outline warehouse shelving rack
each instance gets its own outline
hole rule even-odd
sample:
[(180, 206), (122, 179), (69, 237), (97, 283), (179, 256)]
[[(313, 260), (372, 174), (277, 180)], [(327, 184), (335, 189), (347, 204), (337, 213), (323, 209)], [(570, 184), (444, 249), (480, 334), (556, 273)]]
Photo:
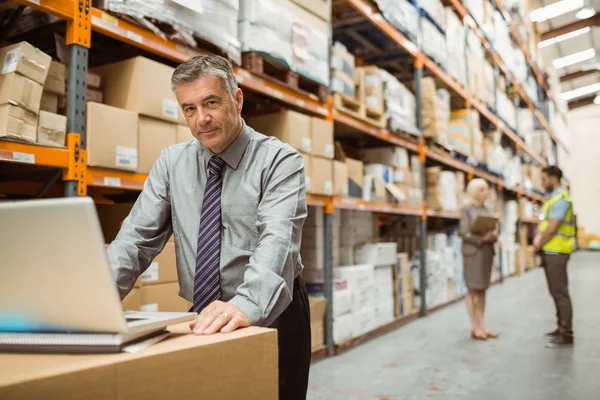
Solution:
[[(40, 188), (35, 185), (0, 183), (0, 192), (31, 194), (41, 198), (48, 193), (54, 183), (63, 179), (65, 196), (80, 196), (114, 190), (141, 191), (147, 175), (87, 167), (85, 124), (88, 51), (91, 45), (91, 33), (94, 31), (176, 62), (182, 62), (192, 56), (203, 53), (202, 49), (195, 49), (164, 39), (145, 29), (91, 6), (91, 0), (16, 0), (16, 2), (62, 18), (67, 24), (66, 40), (70, 59), (67, 95), (67, 149), (49, 148), (35, 145), (0, 141), (0, 161), (23, 165), (32, 165), (59, 170), (56, 174)], [(334, 109), (332, 102), (322, 104), (312, 98), (256, 76), (236, 66), (235, 73), (241, 87), (275, 100), (306, 113), (324, 118), (385, 142), (403, 147), (419, 156), (422, 167), (429, 160), (466, 173), (468, 178), (481, 177), (500, 189), (504, 189), (504, 181), (500, 178), (427, 147), (423, 140), (417, 141), (394, 133)], [(333, 214), (335, 209), (363, 210), (383, 214), (414, 216), (420, 218), (421, 260), (425, 260), (427, 218), (459, 219), (457, 212), (444, 212), (428, 209), (425, 201), (418, 207), (364, 201), (360, 199), (307, 195), (307, 203), (311, 206), (324, 208), (325, 214), (325, 295), (328, 300), (326, 316), (326, 352), (330, 355), (335, 353), (332, 332), (332, 288), (333, 274), (332, 256)], [(532, 149), (481, 102), (421, 52), (420, 48), (391, 26), (363, 0), (345, 0), (370, 22), (414, 58), (418, 128), (422, 127), (421, 114), (420, 81), (425, 67), (465, 100), (467, 107), (473, 107), (534, 160), (545, 166), (545, 160)], [(365, 337), (371, 337), (384, 333), (413, 319), (416, 315), (401, 318)], [(534, 201), (543, 201), (543, 197), (516, 187), (508, 190), (520, 197), (527, 197)], [(466, 10), (459, 0), (450, 1), (464, 19)], [(422, 297), (421, 316), (427, 313), (426, 298)], [(425, 270), (423, 266), (421, 282), (425, 282)], [(423, 182), (425, 182), (425, 168), (421, 168)], [(111, 202), (101, 196), (97, 202)], [(497, 65), (502, 63), (497, 57)], [(341, 346), (338, 350), (349, 347)], [(358, 344), (362, 339), (353, 342)]]

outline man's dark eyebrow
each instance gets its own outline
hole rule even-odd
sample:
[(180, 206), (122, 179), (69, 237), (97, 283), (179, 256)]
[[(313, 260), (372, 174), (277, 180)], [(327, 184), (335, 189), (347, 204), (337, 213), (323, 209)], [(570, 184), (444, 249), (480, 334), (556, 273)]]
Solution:
[(181, 108), (185, 108), (189, 106), (193, 106), (193, 104), (187, 103), (183, 103), (181, 106)]
[(204, 99), (203, 98), (203, 102), (205, 102), (213, 100), (219, 100), (223, 99), (219, 96), (215, 94), (212, 94), (210, 95)]

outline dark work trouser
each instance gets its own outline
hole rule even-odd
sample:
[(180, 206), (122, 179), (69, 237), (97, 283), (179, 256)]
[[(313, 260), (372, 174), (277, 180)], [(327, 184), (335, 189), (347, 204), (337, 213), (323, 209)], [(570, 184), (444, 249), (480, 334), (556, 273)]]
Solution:
[(572, 305), (568, 288), (568, 280), (567, 265), (571, 255), (564, 254), (543, 254), (543, 264), (547, 280), (549, 290), (555, 304), (557, 312), (558, 328), (561, 335), (568, 338), (573, 337), (572, 321), (573, 317)]
[(306, 400), (311, 359), (311, 344), (310, 311), (307, 291), (304, 281), (299, 277), (294, 282), (293, 299), (291, 303), (270, 328), (278, 329), (279, 370), (279, 399), (284, 400)]

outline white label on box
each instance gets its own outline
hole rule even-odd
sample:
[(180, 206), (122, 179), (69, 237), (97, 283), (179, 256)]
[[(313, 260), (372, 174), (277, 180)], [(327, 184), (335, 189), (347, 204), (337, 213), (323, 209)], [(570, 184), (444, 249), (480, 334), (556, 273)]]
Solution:
[(147, 304), (141, 305), (140, 310), (140, 311), (145, 312), (158, 312), (159, 310), (158, 303), (150, 303), (152, 304)]
[(306, 191), (310, 191), (311, 185), (311, 177), (309, 176), (305, 176), (305, 183), (306, 187), (305, 189)]
[(327, 144), (325, 148), (325, 156), (329, 158), (334, 158), (334, 145), (332, 144)]
[(13, 152), (13, 160), (19, 162), (26, 163), (35, 164), (35, 155), (33, 154), (17, 152)]
[(7, 74), (16, 71), (19, 59), (20, 59), (20, 47), (15, 48), (15, 49), (8, 51), (5, 57), (4, 63), (1, 74)]
[(159, 263), (157, 262), (152, 262), (149, 267), (141, 276), (141, 281), (144, 282), (155, 282), (159, 280)]
[(107, 186), (116, 187), (120, 187), (121, 185), (121, 180), (120, 178), (108, 177), (104, 177), (104, 185)]
[(140, 35), (130, 31), (127, 31), (127, 36), (129, 39), (139, 43), (143, 43), (143, 37)]
[(40, 5), (40, 0), (28, 0), (29, 2), (36, 5)]
[(163, 98), (162, 112), (164, 116), (174, 119), (178, 119), (179, 115), (178, 113), (179, 107), (177, 101), (173, 100), (174, 99)]
[(116, 166), (120, 167), (137, 168), (138, 164), (138, 153), (136, 148), (134, 148), (123, 146), (116, 146)]
[(302, 151), (306, 153), (310, 153), (312, 148), (312, 143), (310, 138), (303, 138), (302, 145)]
[(394, 182), (398, 183), (399, 182), (404, 182), (405, 178), (405, 176), (404, 171), (395, 171), (394, 174)]
[(324, 193), (327, 195), (332, 195), (333, 193), (333, 185), (332, 181), (325, 181), (324, 188)]

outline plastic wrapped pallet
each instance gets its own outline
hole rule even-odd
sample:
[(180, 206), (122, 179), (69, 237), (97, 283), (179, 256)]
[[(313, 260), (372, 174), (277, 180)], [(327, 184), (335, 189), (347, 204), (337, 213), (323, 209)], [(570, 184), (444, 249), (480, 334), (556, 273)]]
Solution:
[(520, 135), (526, 138), (526, 144), (531, 145), (531, 141), (532, 136), (531, 135), (534, 130), (534, 115), (530, 109), (522, 108), (518, 108), (518, 115), (517, 124), (518, 122), (517, 130)]
[(496, 93), (497, 107), (497, 111), (500, 117), (506, 122), (508, 126), (512, 128), (516, 128), (516, 114), (515, 107), (513, 101), (503, 92), (497, 89)]
[(469, 30), (467, 32), (467, 46), (466, 50), (467, 68), (467, 83), (470, 91), (483, 101), (481, 97), (482, 87), (484, 85), (483, 68), (483, 62), (485, 58), (485, 54), (480, 41), (473, 31)]
[(466, 33), (465, 28), (456, 14), (451, 7), (446, 7), (445, 11), (446, 17), (446, 44), (447, 52), (449, 55), (447, 62), (447, 72), (460, 83), (466, 85), (467, 80), (466, 76), (465, 55), (465, 37)]
[(357, 68), (363, 75), (364, 79), (359, 96), (361, 98), (363, 103), (367, 108), (383, 113), (384, 109), (383, 90), (383, 83), (381, 71), (378, 67), (372, 66), (363, 67)]
[[(101, 0), (99, 7), (110, 11), (129, 15), (139, 20), (143, 20), (145, 24), (150, 24), (149, 19), (169, 24), (190, 41), (194, 41), (192, 34), (215, 45), (226, 52), (235, 62), (241, 63), (240, 44), (238, 40), (238, 22), (239, 0), (198, 0), (194, 1), (186, 0)], [(195, 42), (190, 44), (196, 46)]]
[(477, 111), (472, 109), (464, 109), (462, 110), (456, 110), (451, 112), (451, 117), (449, 129), (449, 143), (451, 148), (468, 157), (473, 156), (473, 141), (474, 131), (479, 131), (479, 115)]
[(419, 13), (416, 7), (407, 0), (375, 0), (385, 19), (393, 26), (400, 31), (407, 34), (412, 40), (416, 39), (418, 28), (418, 23)]
[(427, 77), (422, 79), (421, 86), (422, 93), (423, 121), (423, 136), (427, 138), (433, 138), (443, 146), (448, 147), (448, 128), (450, 117), (450, 94), (444, 89), (436, 90), (434, 78)]
[(388, 126), (391, 131), (396, 132), (405, 132), (419, 136), (420, 132), (416, 126), (416, 102), (414, 94), (409, 90), (395, 77), (385, 70), (381, 70), (381, 75), (384, 85), (384, 92), (383, 94), (385, 106), (385, 117), (388, 121)]
[(446, 19), (444, 7), (440, 0), (419, 0), (418, 4), (420, 8), (426, 12), (445, 32), (446, 29)]
[(484, 0), (466, 0), (462, 2), (467, 8), (475, 21), (479, 24), (482, 24), (484, 21)]
[(443, 68), (446, 69), (448, 55), (446, 47), (446, 39), (444, 34), (431, 22), (426, 17), (422, 16), (420, 17), (421, 29), (420, 33), (422, 40), (422, 47), (423, 51)]
[(482, 71), (483, 85), (480, 86), (481, 91), (480, 98), (488, 104), (494, 106), (495, 101), (495, 97), (494, 88), (495, 88), (494, 81), (495, 80), (494, 73), (494, 69), (492, 65), (486, 60), (482, 60)]
[(456, 176), (454, 172), (448, 171), (442, 171), (437, 167), (427, 168), (427, 202), (428, 206), (434, 209), (441, 209), (445, 211), (456, 211), (458, 208), (458, 202), (456, 186)]
[(354, 55), (350, 53), (344, 45), (336, 41), (332, 47), (330, 60), (331, 74), (330, 88), (332, 92), (338, 92), (350, 97), (355, 97), (355, 92), (354, 74), (355, 66), (355, 60)]

